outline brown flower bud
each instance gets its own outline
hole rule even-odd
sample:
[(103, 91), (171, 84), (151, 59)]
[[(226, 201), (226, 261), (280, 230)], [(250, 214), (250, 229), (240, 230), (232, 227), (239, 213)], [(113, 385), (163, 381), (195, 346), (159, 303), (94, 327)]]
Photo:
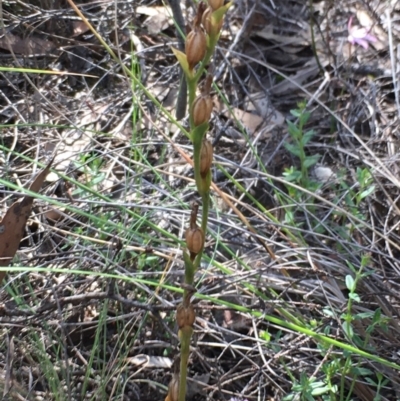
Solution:
[(211, 19), (211, 15), (213, 11), (210, 7), (208, 7), (203, 14), (202, 19), (202, 24), (206, 32), (210, 35), (212, 31), (212, 25), (211, 27), (212, 22)]
[(204, 235), (202, 229), (198, 227), (191, 227), (186, 230), (185, 237), (187, 247), (189, 251), (192, 255), (196, 255), (202, 250), (204, 242)]
[(168, 386), (168, 394), (166, 399), (164, 400), (167, 401), (178, 401), (179, 397), (179, 376), (178, 374), (174, 374)]
[(212, 164), (213, 156), (213, 148), (211, 142), (210, 143), (207, 139), (203, 140), (201, 149), (200, 154), (200, 173), (202, 177), (205, 177), (210, 170)]
[(206, 36), (203, 30), (200, 27), (196, 26), (194, 28), (187, 36), (185, 44), (185, 50), (188, 64), (191, 71), (196, 64), (203, 60), (206, 52), (207, 44), (206, 40)]
[(181, 329), (187, 326), (192, 327), (194, 323), (196, 315), (192, 304), (190, 304), (186, 307), (182, 304), (180, 304), (177, 308), (176, 314), (176, 318), (178, 326)]
[(213, 103), (211, 97), (207, 94), (201, 94), (194, 100), (193, 105), (192, 111), (194, 126), (198, 126), (210, 120), (213, 107)]
[(214, 11), (219, 9), (220, 8), (224, 5), (224, 0), (208, 0), (208, 3), (209, 5)]
[(217, 35), (220, 31), (222, 27), (223, 23), (223, 19), (218, 23), (213, 23), (212, 17), (212, 13), (215, 11), (210, 7), (208, 7), (203, 14), (202, 19), (202, 24), (204, 28), (208, 35)]

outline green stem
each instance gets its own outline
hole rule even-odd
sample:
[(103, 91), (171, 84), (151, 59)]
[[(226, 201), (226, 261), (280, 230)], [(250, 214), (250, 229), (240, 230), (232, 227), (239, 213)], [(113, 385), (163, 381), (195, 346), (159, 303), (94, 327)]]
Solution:
[[(204, 233), (206, 236), (208, 220), (209, 212), (210, 191), (208, 190), (202, 194), (202, 218), (201, 227)], [(196, 257), (194, 261), (194, 267), (196, 271), (199, 268), (204, 249), (204, 245), (203, 244), (203, 248)]]
[(208, 220), (209, 210), (210, 192), (208, 189), (202, 196), (202, 220), (201, 227), (204, 233), (205, 235), (206, 233)]
[(189, 119), (191, 132), (195, 128), (193, 120), (192, 110), (192, 106), (194, 102), (196, 95), (197, 84), (198, 80), (194, 77), (190, 77), (186, 76), (188, 84), (188, 90), (189, 104), (188, 102), (189, 108)]
[(304, 146), (302, 144), (300, 140), (299, 139), (297, 145), (300, 152), (299, 159), (300, 157), (301, 171), (301, 181), (300, 181), (303, 188), (307, 188), (308, 186), (308, 171), (307, 167), (305, 163), (306, 157)]
[(209, 128), (209, 123), (205, 123), (195, 128), (191, 131), (191, 136), (193, 147), (193, 154), (194, 168), (195, 180), (198, 191), (201, 196), (205, 195), (209, 190), (211, 182), (210, 177), (203, 178), (200, 173), (201, 150), (204, 138)]
[[(193, 263), (190, 258), (190, 255), (185, 251), (184, 250), (183, 254), (185, 266), (185, 283), (189, 285), (193, 285), (194, 281), (194, 277), (196, 269)], [(186, 294), (186, 289), (184, 292), (184, 298)]]
[(186, 326), (180, 331), (181, 349), (180, 371), (179, 394), (178, 401), (185, 401), (186, 396), (187, 376), (187, 368), (190, 350), (190, 343), (193, 330), (191, 327)]

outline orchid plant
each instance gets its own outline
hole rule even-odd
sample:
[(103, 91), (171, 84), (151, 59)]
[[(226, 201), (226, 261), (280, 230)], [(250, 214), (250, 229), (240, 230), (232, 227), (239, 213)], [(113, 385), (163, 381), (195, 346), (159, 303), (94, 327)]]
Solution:
[[(186, 401), (188, 365), (191, 339), (193, 334), (196, 315), (191, 299), (196, 292), (194, 279), (195, 272), (199, 269), (204, 249), (207, 229), (210, 201), (211, 171), (213, 159), (213, 150), (211, 142), (206, 138), (213, 109), (211, 90), (213, 81), (212, 70), (208, 68), (218, 42), (223, 23), (224, 16), (232, 3), (224, 4), (224, 0), (207, 0), (207, 2), (199, 2), (196, 14), (192, 24), (192, 29), (188, 34), (185, 41), (185, 52), (173, 48), (174, 53), (181, 66), (186, 80), (188, 93), (184, 93), (184, 96), (188, 96), (190, 129), (188, 135), (193, 145), (193, 160), (195, 181), (201, 200), (201, 226), (196, 225), (199, 208), (198, 203), (193, 203), (190, 219), (189, 226), (185, 233), (186, 248), (183, 253), (185, 268), (185, 276), (182, 284), (183, 292), (183, 298), (176, 311), (176, 321), (179, 328), (178, 335), (180, 342), (180, 362), (168, 386), (168, 393), (164, 401)], [(198, 85), (202, 78), (204, 85)]]
[(362, 27), (358, 26), (353, 26), (352, 24), (353, 20), (353, 16), (351, 16), (348, 22), (348, 42), (353, 45), (359, 45), (363, 47), (363, 48), (367, 50), (369, 46), (369, 43), (374, 43), (378, 41), (376, 37), (371, 34), (371, 28)]

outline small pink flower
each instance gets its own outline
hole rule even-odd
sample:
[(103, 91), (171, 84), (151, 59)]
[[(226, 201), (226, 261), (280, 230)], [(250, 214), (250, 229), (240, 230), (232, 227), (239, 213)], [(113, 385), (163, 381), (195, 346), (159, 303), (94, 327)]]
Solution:
[(349, 31), (348, 41), (353, 45), (357, 44), (361, 46), (365, 49), (368, 49), (369, 45), (369, 42), (373, 43), (377, 42), (377, 38), (371, 34), (370, 33), (370, 29), (368, 29), (364, 27), (354, 26), (353, 28), (352, 24), (353, 16), (351, 16), (348, 23), (348, 33)]

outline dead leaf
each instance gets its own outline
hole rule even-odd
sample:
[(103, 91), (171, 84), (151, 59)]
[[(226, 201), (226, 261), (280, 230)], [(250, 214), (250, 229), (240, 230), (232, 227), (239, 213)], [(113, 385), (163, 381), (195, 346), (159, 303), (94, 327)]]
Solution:
[(155, 356), (151, 356), (144, 354), (140, 354), (135, 356), (127, 359), (129, 363), (135, 365), (133, 366), (138, 366), (146, 368), (171, 368), (172, 364), (172, 360), (170, 358), (166, 357)]
[[(8, 266), (18, 250), (21, 239), (22, 240), (24, 233), (24, 229), (31, 212), (34, 198), (27, 195), (10, 206), (0, 222), (0, 266)], [(38, 193), (48, 173), (53, 160), (51, 160), (47, 167), (38, 174), (30, 186), (28, 190)], [(1, 283), (6, 273), (5, 271), (0, 273), (0, 283)]]
[(76, 37), (90, 30), (87, 24), (83, 21), (74, 21), (73, 24), (73, 37)]
[[(65, 208), (61, 208), (50, 204), (43, 208), (43, 214), (46, 218), (47, 219), (54, 222), (64, 218), (65, 216)], [(57, 200), (57, 197), (54, 195), (51, 197)], [(46, 182), (49, 182), (48, 175), (46, 178)], [(51, 172), (49, 175), (52, 174)]]
[(135, 11), (139, 14), (150, 16), (155, 16), (160, 14), (171, 17), (172, 16), (172, 12), (170, 7), (168, 6), (155, 6), (151, 7), (147, 6), (138, 6)]
[(256, 114), (249, 113), (238, 108), (232, 107), (231, 111), (221, 102), (220, 102), (218, 98), (214, 99), (215, 110), (224, 114), (228, 119), (233, 117), (236, 119), (247, 129), (249, 134), (255, 134), (256, 130), (261, 128), (264, 123), (264, 119)]
[(138, 14), (147, 15), (148, 17), (144, 22), (144, 26), (146, 26), (150, 34), (158, 34), (162, 31), (173, 25), (172, 12), (170, 7), (162, 6), (146, 7), (148, 6), (139, 6), (136, 10)]
[(245, 102), (246, 110), (250, 112), (256, 113), (265, 120), (266, 118), (269, 124), (282, 125), (285, 121), (284, 116), (277, 110), (273, 106), (270, 100), (264, 91), (259, 91), (250, 95), (246, 97)]
[(51, 41), (42, 39), (35, 37), (28, 37), (23, 39), (15, 35), (9, 33), (0, 38), (0, 48), (10, 51), (11, 50), (16, 54), (21, 54), (26, 56), (41, 55), (45, 55), (49, 53), (55, 49), (55, 45)]

